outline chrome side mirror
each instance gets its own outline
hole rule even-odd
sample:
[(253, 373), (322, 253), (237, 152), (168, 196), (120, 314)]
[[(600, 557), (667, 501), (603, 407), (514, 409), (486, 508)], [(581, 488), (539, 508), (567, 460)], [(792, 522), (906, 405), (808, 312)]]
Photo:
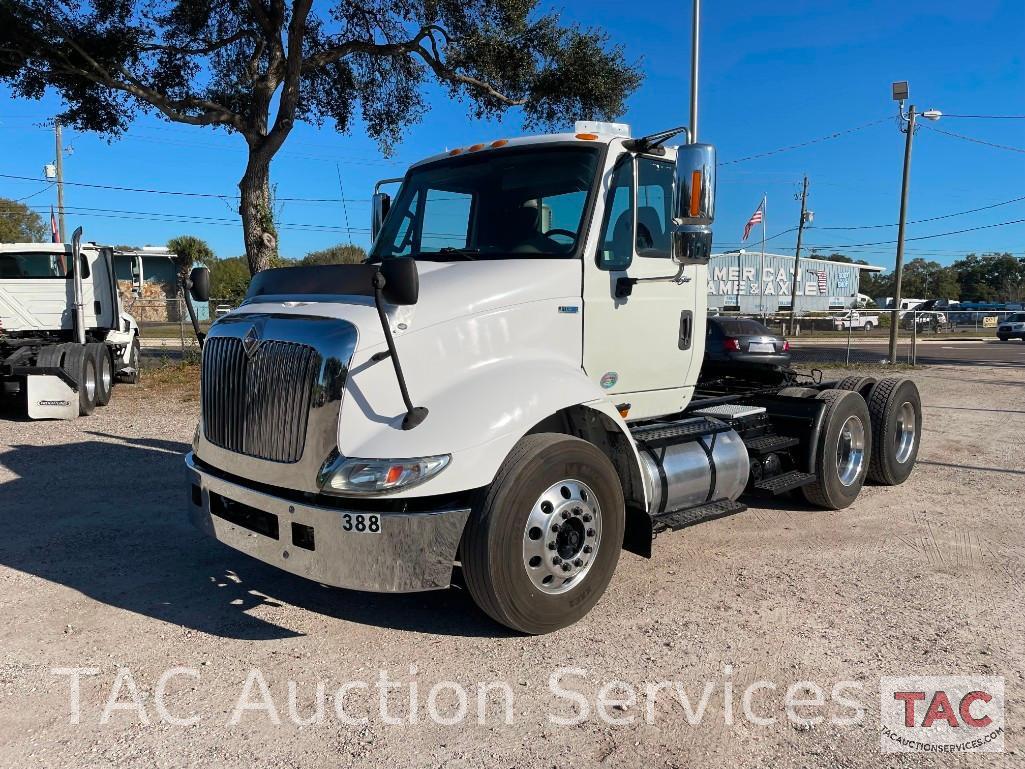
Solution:
[(375, 241), (382, 227), (390, 207), (391, 199), (387, 193), (377, 192), (373, 194), (371, 202), (371, 240)]
[(706, 144), (686, 144), (678, 148), (673, 207), (673, 259), (682, 265), (707, 264), (711, 256), (712, 244), (712, 224), (714, 220), (716, 159), (714, 146)]

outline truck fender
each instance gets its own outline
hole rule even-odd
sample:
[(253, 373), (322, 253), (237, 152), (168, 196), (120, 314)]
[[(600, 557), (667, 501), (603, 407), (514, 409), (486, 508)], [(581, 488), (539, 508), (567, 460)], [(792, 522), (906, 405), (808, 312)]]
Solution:
[(629, 458), (640, 473), (640, 461), (624, 420), (594, 382), (579, 368), (557, 359), (504, 359), (475, 367), (462, 377), (439, 390), (413, 401), (428, 408), (427, 420), (413, 430), (400, 429), (403, 412), (389, 361), (367, 360), (350, 368), (344, 399), (356, 401), (344, 403), (339, 422), (338, 449), (343, 456), (366, 458), (403, 458), (451, 454), (450, 465), (437, 476), (416, 487), (390, 495), (394, 497), (414, 497), (461, 492), (482, 488), (491, 483), (505, 458), (520, 439), (550, 419), (570, 409), (588, 409), (600, 414), (604, 423), (617, 431), (630, 447)]

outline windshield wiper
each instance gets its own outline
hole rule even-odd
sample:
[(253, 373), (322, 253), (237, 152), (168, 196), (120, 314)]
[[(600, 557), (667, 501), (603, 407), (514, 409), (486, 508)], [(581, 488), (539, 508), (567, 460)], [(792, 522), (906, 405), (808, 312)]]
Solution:
[(451, 255), (460, 256), (467, 260), (476, 260), (476, 255), (480, 254), (480, 250), (475, 248), (466, 248), (444, 247), (435, 252), (447, 256)]

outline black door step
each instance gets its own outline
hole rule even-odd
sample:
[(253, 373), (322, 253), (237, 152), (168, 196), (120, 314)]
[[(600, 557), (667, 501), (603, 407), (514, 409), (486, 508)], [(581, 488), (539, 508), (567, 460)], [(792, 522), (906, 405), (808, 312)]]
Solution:
[(663, 513), (653, 517), (652, 522), (652, 532), (657, 533), (668, 530), (675, 531), (696, 524), (743, 512), (748, 508), (744, 503), (728, 500), (720, 500), (707, 503), (694, 507)]
[(796, 471), (791, 471), (760, 480), (754, 484), (754, 490), (765, 492), (777, 495), (814, 483), (816, 477), (812, 474)]
[(800, 442), (798, 438), (790, 436), (774, 435), (766, 435), (750, 438), (746, 438), (744, 442), (749, 452), (757, 454), (764, 454), (781, 451), (798, 445)]

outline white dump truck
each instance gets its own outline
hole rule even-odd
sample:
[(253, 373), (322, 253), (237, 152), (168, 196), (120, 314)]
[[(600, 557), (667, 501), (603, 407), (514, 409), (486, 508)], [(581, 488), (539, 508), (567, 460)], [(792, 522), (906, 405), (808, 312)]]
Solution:
[(29, 417), (67, 419), (90, 414), (95, 407), (108, 404), (116, 381), (138, 382), (140, 349), (138, 324), (121, 306), (111, 248), (81, 241), (82, 229), (76, 229), (71, 244), (35, 243), (0, 243), (0, 397), (22, 401)]
[(713, 146), (695, 143), (667, 146), (684, 128), (636, 138), (623, 125), (579, 123), (573, 132), (492, 141), (449, 150), (411, 166), (393, 199), (379, 190), (373, 197), (374, 243), (366, 264), (282, 268), (257, 273), (241, 306), (212, 324), (202, 354), (201, 417), (187, 461), (191, 520), (203, 531), (243, 553), (323, 584), (367, 591), (417, 591), (447, 588), (457, 571), (477, 604), (496, 621), (521, 632), (543, 633), (568, 625), (590, 611), (610, 583), (622, 548), (651, 557), (654, 536), (745, 510), (744, 495), (800, 493), (811, 505), (836, 510), (852, 504), (867, 479), (883, 485), (903, 483), (915, 465), (923, 416), (918, 392), (911, 379), (852, 377), (830, 384), (783, 369), (771, 383), (727, 376), (699, 382), (706, 334), (706, 272), (711, 249), (716, 164)]

